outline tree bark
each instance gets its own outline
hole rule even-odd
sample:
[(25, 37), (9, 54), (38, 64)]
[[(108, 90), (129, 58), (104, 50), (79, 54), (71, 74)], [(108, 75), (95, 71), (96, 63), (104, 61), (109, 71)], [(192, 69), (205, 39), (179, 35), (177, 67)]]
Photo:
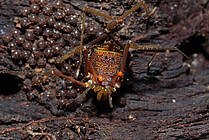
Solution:
[[(0, 88), (0, 139), (18, 139), (39, 138), (44, 139), (48, 138), (53, 139), (155, 139), (209, 139), (209, 131), (209, 67), (209, 2), (206, 0), (177, 1), (155, 0), (146, 2), (149, 12), (156, 6), (158, 8), (155, 14), (147, 20), (143, 6), (124, 19), (126, 27), (118, 33), (119, 40), (125, 45), (129, 39), (139, 44), (158, 44), (164, 47), (177, 47), (190, 57), (188, 59), (184, 58), (180, 53), (174, 51), (158, 52), (151, 65), (149, 71), (147, 71), (147, 64), (152, 56), (153, 52), (143, 52), (133, 51), (129, 66), (125, 74), (124, 81), (121, 88), (115, 93), (113, 93), (113, 102), (114, 108), (110, 109), (108, 103), (104, 101), (96, 101), (96, 94), (91, 90), (82, 101), (78, 101), (73, 112), (72, 106), (67, 106), (76, 96), (82, 93), (86, 89), (55, 76), (49, 76), (45, 79), (41, 79), (41, 82), (34, 84), (31, 76), (15, 76), (0, 74), (1, 83)], [(64, 3), (72, 6), (74, 11), (78, 16), (76, 26), (71, 24), (74, 30), (80, 31), (80, 26), (82, 14), (82, 10), (85, 4), (112, 16), (119, 16), (132, 7), (137, 2), (133, 1), (101, 0), (103, 1), (71, 1), (63, 0)], [(15, 25), (12, 21), (17, 17), (21, 17), (20, 9), (32, 5), (27, 1), (13, 1), (2, 1), (0, 7), (0, 38), (4, 35), (6, 33), (11, 33)], [(103, 32), (108, 20), (96, 15), (86, 14), (86, 21), (87, 25), (84, 37), (84, 44), (88, 42), (100, 35), (99, 32)], [(14, 60), (11, 56), (6, 44), (0, 39), (0, 64), (0, 70), (27, 70), (27, 63)], [(49, 68), (51, 69), (55, 68), (62, 71), (62, 67), (51, 62), (59, 56), (57, 54), (48, 59), (45, 67), (41, 69), (30, 67), (30, 70), (41, 71)], [(75, 75), (78, 65), (79, 55), (76, 55), (71, 58), (70, 71)], [(74, 34), (72, 39), (63, 47), (70, 48), (76, 44), (69, 44), (73, 42), (80, 42), (80, 34), (78, 37)], [(93, 33), (88, 32), (91, 28), (95, 29)], [(82, 74), (77, 79), (83, 79)], [(141, 36), (147, 36), (143, 39)], [(81, 74), (83, 69), (81, 65)], [(33, 82), (30, 88), (30, 82)]]

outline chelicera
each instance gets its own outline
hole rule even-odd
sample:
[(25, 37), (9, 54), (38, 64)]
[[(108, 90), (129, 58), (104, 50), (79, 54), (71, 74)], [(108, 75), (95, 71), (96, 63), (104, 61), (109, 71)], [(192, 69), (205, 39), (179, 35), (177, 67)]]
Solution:
[[(119, 17), (113, 17), (105, 14), (93, 9), (86, 6), (83, 10), (83, 16), (82, 25), (81, 38), (80, 45), (70, 52), (56, 60), (57, 64), (63, 62), (63, 61), (76, 53), (83, 51), (84, 52), (85, 72), (85, 77), (89, 79), (86, 83), (79, 81), (74, 78), (53, 70), (43, 73), (30, 73), (24, 72), (24, 74), (37, 75), (48, 75), (53, 74), (69, 80), (87, 88), (83, 93), (74, 100), (75, 101), (85, 95), (92, 88), (97, 94), (97, 100), (102, 100), (100, 99), (108, 100), (111, 108), (113, 107), (112, 102), (111, 94), (116, 91), (117, 88), (120, 88), (123, 79), (127, 57), (129, 52), (129, 48), (133, 48), (137, 50), (148, 51), (155, 51), (151, 59), (148, 64), (148, 68), (149, 67), (153, 59), (156, 54), (156, 51), (161, 50), (175, 50), (186, 56), (185, 54), (175, 47), (161, 47), (158, 45), (139, 45), (134, 42), (130, 41), (124, 46), (115, 36), (115, 32), (116, 33), (125, 27), (124, 21), (123, 20), (129, 15), (140, 7), (143, 6), (145, 10), (147, 18), (151, 16), (155, 13), (156, 9), (155, 7), (149, 15), (145, 2), (141, 0), (129, 10)], [(89, 13), (106, 18), (110, 20), (110, 22), (104, 30), (104, 33), (99, 37), (90, 42), (83, 46), (83, 42), (85, 19), (85, 13)], [(0, 73), (19, 74), (23, 74), (22, 72), (10, 71), (4, 71)], [(105, 42), (108, 40), (112, 40), (112, 42)]]

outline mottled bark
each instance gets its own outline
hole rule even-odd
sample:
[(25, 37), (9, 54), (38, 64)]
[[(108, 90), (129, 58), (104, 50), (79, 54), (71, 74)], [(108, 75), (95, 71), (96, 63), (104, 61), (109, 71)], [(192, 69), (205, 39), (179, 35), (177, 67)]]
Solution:
[[(151, 58), (153, 52), (132, 52), (133, 56), (130, 61), (122, 86), (113, 96), (113, 102), (114, 108), (110, 109), (107, 102), (96, 102), (96, 95), (92, 90), (85, 98), (77, 103), (76, 110), (66, 104), (71, 101), (85, 89), (77, 85), (69, 83), (63, 82), (61, 78), (54, 76), (49, 76), (47, 80), (42, 80), (41, 84), (29, 87), (26, 80), (32, 77), (20, 77), (0, 74), (1, 83), (0, 88), (0, 139), (10, 138), (13, 139), (48, 139), (85, 139), (153, 139), (209, 139), (209, 133), (209, 62), (208, 58), (209, 50), (209, 4), (207, 0), (174, 1), (162, 0), (146, 1), (146, 2), (150, 12), (154, 5), (158, 7), (157, 11), (151, 18), (147, 19), (143, 8), (137, 10), (125, 19), (125, 24), (129, 26), (120, 32), (118, 36), (125, 45), (129, 39), (133, 40), (140, 44), (159, 44), (163, 46), (177, 47), (191, 58), (187, 59), (177, 52), (158, 52), (152, 63), (149, 71), (147, 71), (147, 64)], [(74, 8), (75, 12), (82, 16), (82, 10), (85, 4), (96, 9), (102, 9), (104, 13), (118, 16), (130, 8), (137, 2), (131, 1), (104, 0), (100, 1), (71, 1), (63, 0)], [(16, 16), (20, 17), (20, 9), (29, 5), (29, 2), (21, 1), (10, 1), (0, 1), (0, 39), (4, 33), (10, 33), (14, 25), (13, 20)], [(6, 45), (0, 40), (0, 70), (6, 69), (15, 70), (23, 70), (27, 69), (26, 63), (20, 64), (12, 59)], [(89, 33), (85, 32), (84, 43), (88, 43), (92, 39), (96, 38), (100, 30), (101, 32), (109, 20), (90, 14), (86, 14), (87, 30), (94, 26), (94, 33)], [(62, 71), (61, 66), (56, 67), (54, 63), (49, 63), (59, 55), (57, 55), (48, 60), (45, 68), (56, 68)], [(77, 65), (75, 62), (80, 57), (77, 55), (72, 58), (71, 72), (75, 75)], [(75, 40), (79, 43), (80, 37), (73, 36), (71, 43)], [(59, 95), (61, 89), (64, 88), (64, 95)], [(73, 86), (70, 91), (66, 86)], [(79, 25), (75, 27), (80, 32)], [(140, 39), (142, 35), (147, 37)], [(82, 20), (78, 18), (79, 24)], [(82, 75), (78, 78), (83, 79)], [(35, 69), (36, 72), (41, 69)]]

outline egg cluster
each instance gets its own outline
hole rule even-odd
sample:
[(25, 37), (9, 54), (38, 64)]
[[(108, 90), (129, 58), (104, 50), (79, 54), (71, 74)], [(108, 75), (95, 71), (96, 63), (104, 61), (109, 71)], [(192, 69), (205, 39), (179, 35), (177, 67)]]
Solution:
[(78, 14), (74, 11), (72, 6), (68, 4), (64, 4), (62, 1), (58, 0), (51, 2), (47, 0), (30, 0), (30, 7), (24, 7), (21, 11), (21, 17), (14, 18), (15, 27), (17, 27), (13, 29), (11, 34), (5, 34), (2, 38), (5, 45), (7, 45), (13, 59), (20, 60), (27, 63), (31, 66), (37, 65), (37, 67), (42, 68), (46, 66), (46, 61), (53, 56), (61, 56), (69, 51), (69, 47), (64, 46), (74, 46), (79, 45), (80, 31), (78, 24)]
[[(82, 15), (80, 11), (76, 11), (70, 3), (64, 2), (61, 0), (50, 1), (48, 0), (30, 0), (28, 5), (24, 6), (21, 10), (21, 15), (17, 17), (13, 20), (15, 28), (13, 28), (11, 34), (4, 34), (2, 37), (3, 42), (7, 48), (8, 52), (11, 57), (13, 61), (19, 68), (19, 70), (24, 72), (29, 70), (41, 73), (42, 71), (50, 69), (57, 69), (64, 73), (70, 73), (74, 76), (80, 62), (79, 61), (79, 54), (74, 55), (69, 59), (60, 64), (61, 66), (57, 65), (55, 60), (60, 57), (67, 53), (75, 47), (80, 45), (82, 17), (79, 15)], [(68, 90), (67, 92), (66, 87), (63, 90), (63, 85), (65, 85), (67, 80), (62, 80), (58, 77), (51, 80), (53, 82), (45, 84), (48, 81), (42, 76), (30, 76), (24, 79), (24, 89), (30, 92), (31, 96), (31, 100), (37, 91), (41, 92), (50, 91), (57, 92), (55, 96), (71, 92), (72, 93), (77, 89)], [(33, 86), (38, 88), (34, 90)], [(55, 88), (55, 90), (49, 90)]]

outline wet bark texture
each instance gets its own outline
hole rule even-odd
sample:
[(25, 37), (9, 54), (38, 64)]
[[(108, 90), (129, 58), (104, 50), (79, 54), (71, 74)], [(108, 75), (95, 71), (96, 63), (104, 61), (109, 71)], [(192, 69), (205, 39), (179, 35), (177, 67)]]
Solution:
[[(25, 77), (19, 77), (11, 75), (0, 74), (1, 85), (0, 94), (0, 139), (87, 139), (196, 139), (209, 139), (209, 56), (209, 2), (206, 0), (184, 0), (178, 1), (158, 0), (145, 0), (150, 12), (154, 6), (158, 7), (157, 11), (151, 18), (147, 19), (143, 7), (140, 8), (125, 19), (125, 24), (129, 25), (117, 34), (120, 39), (125, 45), (129, 39), (135, 41), (139, 44), (159, 44), (163, 47), (168, 46), (173, 47), (177, 47), (191, 58), (187, 59), (177, 52), (173, 51), (169, 52), (158, 52), (152, 63), (149, 71), (147, 71), (147, 64), (151, 58), (153, 52), (132, 52), (133, 56), (130, 61), (122, 86), (113, 96), (113, 102), (114, 108), (110, 109), (107, 102), (100, 102), (96, 101), (96, 94), (91, 90), (86, 97), (77, 103), (77, 106), (73, 109), (66, 104), (70, 102), (85, 89), (77, 85), (73, 84), (71, 90), (64, 90), (64, 97), (61, 98), (58, 93), (64, 86), (60, 84), (62, 79), (55, 76), (48, 77), (48, 81), (44, 84), (27, 87), (27, 82), (23, 81)], [(74, 11), (81, 17), (83, 8), (85, 4), (96, 9), (101, 10), (105, 13), (118, 16), (129, 9), (136, 3), (134, 0), (128, 1), (109, 0), (93, 1), (72, 1), (63, 1), (71, 5)], [(14, 26), (13, 19), (20, 16), (20, 9), (29, 6), (31, 3), (22, 1), (0, 1), (0, 38), (6, 33), (10, 33)], [(109, 20), (90, 14), (86, 14), (87, 31), (91, 28), (91, 23), (94, 31), (88, 34), (85, 30), (84, 41), (84, 45), (101, 34), (98, 33), (103, 30)], [(16, 62), (10, 55), (6, 45), (0, 40), (0, 61), (0, 69), (22, 70), (26, 69), (24, 65)], [(72, 38), (71, 43), (75, 40), (79, 43), (80, 39), (80, 36)], [(54, 68), (54, 65), (47, 61), (45, 65)], [(82, 19), (78, 18), (78, 29)], [(72, 60), (78, 61), (79, 55)], [(70, 70), (75, 74), (76, 68)], [(141, 38), (141, 36), (146, 36), (146, 38)]]

